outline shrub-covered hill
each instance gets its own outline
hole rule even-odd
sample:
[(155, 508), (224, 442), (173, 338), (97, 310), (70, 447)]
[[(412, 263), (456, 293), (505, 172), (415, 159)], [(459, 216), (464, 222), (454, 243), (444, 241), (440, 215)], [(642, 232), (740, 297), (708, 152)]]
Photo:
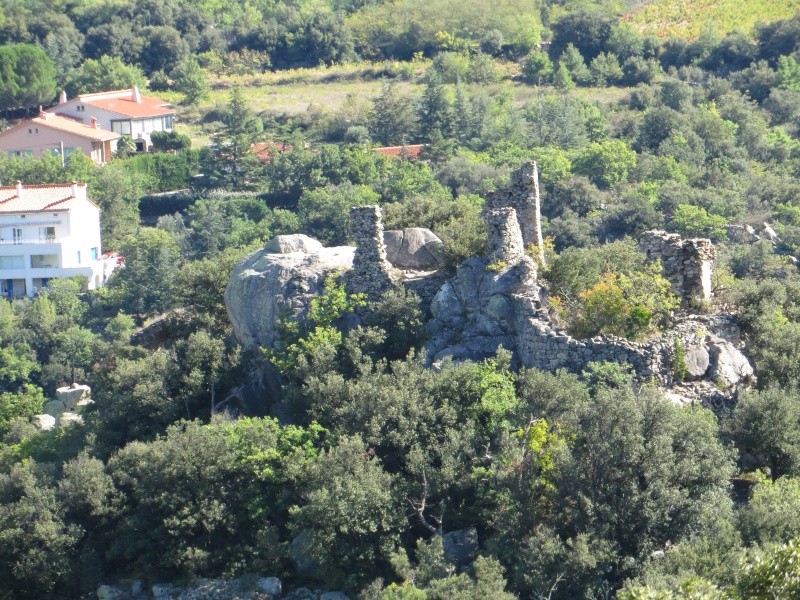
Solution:
[(749, 34), (757, 24), (788, 18), (800, 9), (800, 1), (796, 0), (653, 0), (636, 9), (624, 17), (641, 32), (647, 34), (654, 34), (661, 38), (673, 36), (696, 38), (706, 30), (712, 30), (721, 35), (734, 30), (738, 30)]

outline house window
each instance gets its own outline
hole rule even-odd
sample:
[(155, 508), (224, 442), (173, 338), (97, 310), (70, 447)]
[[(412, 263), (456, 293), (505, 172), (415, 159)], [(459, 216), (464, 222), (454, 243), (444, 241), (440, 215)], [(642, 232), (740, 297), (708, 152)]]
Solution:
[(173, 116), (169, 115), (164, 117), (164, 129), (169, 130), (173, 129)]
[(22, 228), (13, 227), (12, 230), (12, 236), (13, 242), (14, 244), (18, 244), (22, 243)]
[(45, 227), (39, 227), (39, 239), (42, 241), (55, 241), (55, 227), (51, 226), (47, 226)]
[(67, 157), (76, 152), (78, 148), (72, 147), (65, 147), (64, 150), (64, 156)]
[(59, 268), (60, 266), (59, 255), (55, 254), (51, 255), (30, 255), (31, 268)]
[(17, 256), (0, 256), (0, 269), (24, 269), (24, 255), (19, 255)]
[(119, 120), (117, 121), (111, 121), (111, 127), (112, 131), (124, 135), (131, 135), (131, 120)]
[(81, 112), (85, 111), (85, 106), (83, 105), (78, 105), (77, 107), (77, 111)]
[(97, 247), (93, 247), (90, 251), (91, 260), (97, 260), (98, 258), (98, 249)]

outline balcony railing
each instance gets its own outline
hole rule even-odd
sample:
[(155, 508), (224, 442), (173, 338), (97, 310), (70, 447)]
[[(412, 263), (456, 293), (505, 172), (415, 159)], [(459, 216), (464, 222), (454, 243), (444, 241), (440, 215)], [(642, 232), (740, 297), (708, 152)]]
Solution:
[(52, 244), (56, 243), (56, 237), (49, 237), (47, 238), (41, 238), (19, 239), (8, 240), (0, 239), (0, 245), (17, 245), (40, 244)]

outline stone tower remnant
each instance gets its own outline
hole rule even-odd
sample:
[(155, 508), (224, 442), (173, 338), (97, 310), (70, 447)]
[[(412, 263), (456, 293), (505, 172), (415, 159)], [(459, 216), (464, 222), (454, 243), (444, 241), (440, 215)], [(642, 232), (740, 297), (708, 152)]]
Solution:
[(391, 277), (391, 266), (387, 259), (383, 235), (382, 213), (378, 205), (351, 207), (350, 214), (351, 231), (356, 245), (356, 249), (353, 257), (352, 270), (348, 275), (347, 282), (347, 288), (350, 293), (364, 293), (370, 298), (374, 299), (393, 285)]
[(491, 263), (499, 263), (514, 264), (524, 255), (524, 243), (515, 208), (506, 207), (487, 210), (484, 215), (487, 225), (487, 260)]
[(712, 294), (712, 278), (715, 249), (710, 240), (696, 238), (683, 240), (680, 235), (657, 230), (644, 232), (640, 242), (640, 248), (650, 262), (660, 258), (664, 277), (672, 284), (673, 292), (681, 299), (683, 307), (691, 307), (697, 303), (710, 301)]
[(505, 189), (489, 192), (485, 201), (485, 211), (502, 208), (512, 208), (516, 211), (516, 215), (522, 235), (523, 247), (535, 246), (539, 247), (540, 259), (543, 263), (543, 246), (539, 198), (538, 169), (535, 161), (525, 162), (518, 170), (511, 173), (509, 186)]

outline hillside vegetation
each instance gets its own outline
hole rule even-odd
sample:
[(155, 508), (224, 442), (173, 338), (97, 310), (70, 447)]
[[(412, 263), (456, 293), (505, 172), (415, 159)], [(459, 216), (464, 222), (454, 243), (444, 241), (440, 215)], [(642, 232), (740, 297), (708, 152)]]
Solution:
[(628, 14), (624, 18), (644, 34), (654, 34), (663, 39), (672, 36), (676, 36), (693, 39), (709, 29), (720, 35), (736, 30), (751, 34), (756, 25), (790, 17), (800, 10), (800, 0), (652, 0), (640, 8)]
[[(0, 0), (0, 106), (11, 121), (51, 101), (59, 87), (76, 92), (136, 85), (177, 104), (178, 132), (154, 136), (155, 152), (135, 155), (123, 144), (104, 168), (78, 153), (34, 159), (0, 156), (0, 181), (31, 184), (83, 180), (102, 212), (103, 247), (123, 254), (126, 263), (100, 290), (86, 291), (82, 279), (54, 279), (36, 298), (0, 299), (0, 600), (95, 600), (100, 583), (177, 582), (255, 574), (280, 577), (287, 593), (302, 587), (341, 591), (360, 600), (776, 599), (800, 597), (800, 65), (800, 15), (792, 14), (747, 32), (659, 39), (618, 18), (631, 4), (580, 1), (473, 3), (342, 1)], [(701, 401), (686, 362), (699, 354), (675, 337), (658, 346), (680, 405), (651, 381), (636, 381), (626, 363), (594, 362), (577, 372), (519, 369), (503, 349), (485, 360), (426, 367), (425, 348), (430, 308), (416, 294), (393, 288), (373, 299), (350, 294), (334, 276), (310, 302), (307, 320), (281, 314), (272, 347), (243, 347), (234, 333), (223, 298), (232, 270), (278, 234), (304, 233), (329, 246), (352, 245), (351, 206), (380, 205), (385, 229), (427, 227), (441, 239), (442, 276), (450, 278), (468, 258), (487, 254), (484, 198), (529, 159), (539, 162), (545, 263), (536, 263), (544, 310), (577, 338), (612, 335), (648, 341), (672, 329), (682, 316), (669, 284), (636, 246), (652, 228), (712, 240), (717, 252), (712, 300), (690, 308), (734, 319), (758, 380), (731, 389), (721, 377), (705, 381)], [(93, 400), (77, 423), (44, 431), (38, 419), (57, 387), (75, 382), (91, 385)], [(455, 531), (477, 540), (472, 553), (456, 558), (443, 541)], [(421, 144), (420, 155), (385, 156), (379, 146)], [(479, 277), (503, 279), (506, 263), (496, 260)], [(700, 324), (692, 335), (712, 338)]]

